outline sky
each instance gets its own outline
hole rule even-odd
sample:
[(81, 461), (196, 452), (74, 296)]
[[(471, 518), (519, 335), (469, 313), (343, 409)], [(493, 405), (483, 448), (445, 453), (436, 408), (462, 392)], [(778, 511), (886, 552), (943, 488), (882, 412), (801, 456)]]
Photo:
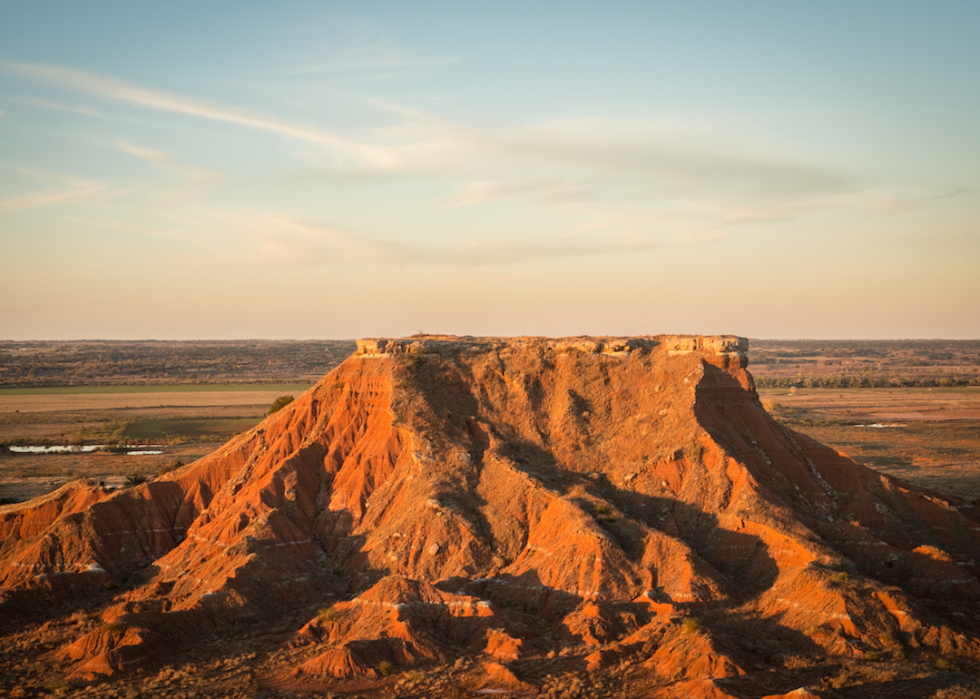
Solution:
[(761, 338), (980, 338), (980, 41), (980, 3), (972, 2), (590, 2), (194, 2), (92, 2), (0, 2), (0, 339), (329, 339), (433, 333), (501, 335), (728, 333)]

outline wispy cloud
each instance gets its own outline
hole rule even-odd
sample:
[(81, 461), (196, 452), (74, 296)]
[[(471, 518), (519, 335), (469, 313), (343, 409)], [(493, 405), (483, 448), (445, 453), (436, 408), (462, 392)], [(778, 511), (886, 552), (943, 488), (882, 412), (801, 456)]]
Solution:
[(40, 98), (30, 97), (15, 97), (10, 99), (16, 103), (39, 107), (44, 109), (67, 112), (96, 118), (116, 120), (116, 117), (111, 117), (93, 108), (85, 106), (78, 106), (64, 105)]
[(473, 131), (461, 134), (462, 142), (473, 148), (508, 159), (535, 162), (578, 175), (588, 174), (620, 187), (642, 189), (647, 194), (691, 195), (760, 196), (782, 199), (846, 191), (852, 187), (852, 178), (839, 171), (802, 162), (735, 155), (720, 146), (693, 147), (682, 143), (672, 143), (672, 134), (655, 135), (611, 132), (610, 124), (605, 132), (591, 130), (553, 133), (546, 127), (490, 131)]
[(533, 127), (472, 127), (425, 118), (408, 111), (408, 122), (379, 132), (378, 136), (395, 155), (401, 166), (384, 170), (368, 168), (323, 166), (298, 169), (278, 176), (282, 181), (295, 182), (320, 180), (357, 184), (403, 178), (441, 180), (453, 189), (442, 202), (448, 207), (468, 207), (516, 198), (550, 206), (589, 200), (604, 201), (611, 205), (637, 203), (650, 207), (665, 202), (709, 209), (716, 216), (718, 208), (735, 209), (781, 207), (785, 212), (793, 208), (787, 204), (802, 204), (800, 212), (825, 205), (834, 198), (850, 196), (861, 189), (853, 176), (842, 170), (789, 159), (743, 156), (728, 151), (723, 144), (693, 146), (677, 142), (670, 133), (653, 134), (622, 132), (613, 124), (594, 124), (590, 130), (554, 132), (545, 125)]
[(61, 185), (57, 190), (50, 188), (0, 199), (0, 211), (7, 211), (26, 210), (61, 204), (74, 200), (85, 198), (101, 193), (106, 193), (111, 189), (108, 183), (61, 174), (17, 168), (16, 171), (27, 177), (55, 182)]
[(166, 152), (136, 145), (122, 141), (118, 141), (115, 146), (121, 151), (145, 161), (162, 170), (176, 174), (182, 180), (181, 193), (188, 193), (203, 190), (213, 186), (222, 180), (222, 176), (218, 173), (205, 169), (179, 159)]
[(314, 126), (300, 124), (236, 107), (226, 106), (163, 91), (141, 87), (115, 77), (55, 65), (2, 61), (0, 68), (10, 74), (63, 88), (137, 105), (145, 108), (182, 114), (255, 128), (331, 148), (375, 167), (390, 167), (396, 164), (392, 154), (386, 149), (340, 136), (330, 131)]
[[(499, 165), (514, 173), (516, 163), (523, 172), (543, 169), (551, 179), (600, 178), (608, 183), (619, 177), (621, 186), (651, 186), (669, 194), (716, 194), (786, 198), (852, 191), (855, 182), (848, 172), (795, 159), (739, 154), (722, 140), (684, 124), (635, 122), (594, 119), (563, 120), (517, 126), (472, 125), (445, 120), (425, 112), (385, 100), (360, 97), (360, 101), (405, 120), (397, 126), (378, 131), (380, 137), (394, 141), (388, 146), (397, 152), (408, 173), (415, 169), (434, 171), (481, 169), (484, 173)], [(501, 183), (496, 196), (522, 195), (537, 185), (526, 183)]]
[(471, 125), (448, 121), (411, 108), (369, 98), (364, 102), (401, 119), (400, 123), (375, 130), (373, 137), (395, 155), (400, 167), (385, 169), (327, 166), (292, 172), (285, 177), (295, 180), (330, 179), (356, 183), (397, 178), (443, 178), (455, 188), (444, 202), (451, 207), (465, 207), (516, 197), (547, 204), (592, 198), (613, 202), (628, 200), (650, 202), (661, 200), (751, 204), (822, 199), (853, 194), (859, 187), (848, 171), (792, 158), (740, 154), (722, 139), (702, 134), (700, 139), (693, 136), (689, 128), (595, 120), (515, 126)]
[(401, 74), (407, 70), (454, 63), (461, 59), (457, 57), (441, 58), (424, 58), (412, 53), (398, 49), (383, 41), (376, 41), (345, 49), (322, 61), (310, 62), (304, 65), (271, 73), (283, 77), (328, 74), (350, 74), (381, 73), (385, 75)]
[[(400, 104), (346, 94), (389, 118), (386, 126), (362, 127), (344, 134), (232, 106), (135, 85), (118, 78), (65, 67), (32, 63), (0, 62), (0, 70), (42, 83), (146, 108), (258, 129), (309, 144), (301, 157), (313, 164), (275, 177), (258, 175), (235, 185), (255, 188), (272, 180), (291, 183), (321, 180), (352, 187), (399, 180), (426, 181), (435, 211), (511, 204), (552, 217), (551, 233), (529, 232), (520, 240), (501, 228), (494, 240), (424, 245), (398, 242), (390, 232), (373, 231), (374, 237), (362, 237), (340, 230), (297, 228), (295, 211), (291, 223), (271, 227), (280, 236), (258, 235), (271, 259), (302, 263), (326, 259), (321, 253), (395, 264), (506, 264), (518, 260), (591, 255), (650, 248), (668, 241), (706, 241), (748, 225), (777, 224), (853, 200), (863, 189), (847, 171), (797, 158), (740, 153), (728, 140), (684, 125), (585, 119), (519, 125), (466, 123), (449, 120)], [(427, 62), (368, 43), (321, 64), (293, 70), (292, 74), (364, 72)], [(114, 147), (181, 178), (184, 193), (204, 190), (218, 182), (221, 176), (179, 159), (169, 153), (120, 140)], [(881, 196), (875, 204), (883, 210), (900, 210), (897, 203)], [(85, 107), (66, 109), (93, 117), (101, 112)], [(547, 239), (562, 228), (571, 238)]]
[(525, 182), (518, 182), (507, 184), (494, 181), (480, 181), (467, 184), (448, 200), (448, 205), (452, 207), (464, 207), (514, 196), (526, 196), (539, 201), (582, 200), (592, 196), (586, 183), (562, 179), (554, 179), (545, 181)]
[[(741, 156), (718, 145), (692, 145), (689, 136), (677, 140), (676, 134), (595, 121), (549, 123), (522, 127), (473, 126), (449, 121), (400, 105), (368, 99), (363, 102), (401, 118), (402, 122), (371, 131), (367, 137), (353, 138), (314, 126), (295, 123), (273, 116), (135, 85), (114, 77), (60, 66), (0, 61), (2, 70), (29, 79), (144, 107), (256, 128), (318, 145), (350, 158), (339, 165), (333, 160), (318, 175), (365, 183), (378, 178), (447, 178), (457, 189), (448, 199), (448, 206), (470, 206), (510, 197), (525, 197), (541, 203), (583, 198), (650, 200), (678, 198), (735, 202), (738, 209), (761, 202), (782, 202), (846, 193), (855, 187), (846, 172), (788, 159)], [(367, 45), (320, 67), (338, 70), (357, 70), (418, 60)]]
[(85, 186), (64, 190), (38, 192), (4, 199), (0, 201), (0, 210), (17, 210), (32, 209), (66, 202), (70, 200), (86, 197), (105, 190), (109, 185), (94, 182)]
[(947, 190), (896, 190), (886, 191), (874, 190), (866, 193), (868, 205), (874, 213), (884, 215), (896, 214), (916, 209), (933, 201), (957, 197), (969, 193), (970, 189), (962, 188), (955, 188)]
[(445, 245), (428, 245), (409, 241), (372, 238), (340, 227), (304, 221), (281, 215), (270, 215), (238, 222), (245, 235), (254, 242), (253, 256), (256, 261), (309, 265), (363, 263), (402, 266), (409, 265), (475, 267), (507, 265), (528, 261), (542, 261), (616, 253), (644, 251), (661, 245), (651, 238), (571, 237), (548, 240), (523, 240), (503, 237), (492, 240), (473, 240)]

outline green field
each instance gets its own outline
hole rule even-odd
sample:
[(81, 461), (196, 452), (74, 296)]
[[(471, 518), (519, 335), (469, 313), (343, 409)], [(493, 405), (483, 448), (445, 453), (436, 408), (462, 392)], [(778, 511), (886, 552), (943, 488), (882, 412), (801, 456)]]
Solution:
[(164, 393), (187, 392), (266, 391), (277, 391), (301, 393), (310, 388), (312, 384), (256, 384), (189, 384), (143, 385), (95, 386), (69, 386), (47, 387), (15, 388), (0, 389), (0, 396), (45, 395), (117, 394)]

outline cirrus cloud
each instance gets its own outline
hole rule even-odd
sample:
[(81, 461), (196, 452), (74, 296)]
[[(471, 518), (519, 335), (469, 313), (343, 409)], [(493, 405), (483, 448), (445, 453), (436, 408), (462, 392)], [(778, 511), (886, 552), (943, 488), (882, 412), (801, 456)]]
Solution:
[(113, 76), (102, 75), (78, 69), (52, 65), (22, 62), (0, 61), (0, 68), (6, 73), (67, 89), (99, 96), (147, 108), (251, 127), (331, 148), (377, 167), (386, 167), (395, 165), (391, 154), (384, 149), (342, 137), (319, 127), (299, 124), (237, 107), (221, 105), (164, 91), (138, 86)]

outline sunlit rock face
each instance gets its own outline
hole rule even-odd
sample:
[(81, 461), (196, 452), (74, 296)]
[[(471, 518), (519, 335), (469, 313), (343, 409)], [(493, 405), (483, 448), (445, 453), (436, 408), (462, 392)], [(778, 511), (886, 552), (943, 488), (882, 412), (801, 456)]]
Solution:
[(460, 682), (470, 689), (537, 690), (543, 677), (630, 664), (643, 674), (648, 691), (680, 696), (728, 696), (725, 681), (746, 685), (779, 653), (848, 658), (903, 649), (978, 659), (980, 523), (967, 504), (880, 475), (776, 423), (762, 408), (747, 369), (748, 342), (735, 336), (504, 338), (420, 336), (358, 341), (356, 353), (292, 403), (206, 458), (138, 487), (111, 493), (79, 481), (34, 502), (0, 508), (0, 622), (16, 625), (86, 600), (99, 606), (103, 626), (55, 651), (73, 682), (97, 681), (176, 661), (198, 635), (296, 619), (282, 644), (289, 661), (274, 680), (311, 688), (385, 681), (383, 675), (469, 663)]

